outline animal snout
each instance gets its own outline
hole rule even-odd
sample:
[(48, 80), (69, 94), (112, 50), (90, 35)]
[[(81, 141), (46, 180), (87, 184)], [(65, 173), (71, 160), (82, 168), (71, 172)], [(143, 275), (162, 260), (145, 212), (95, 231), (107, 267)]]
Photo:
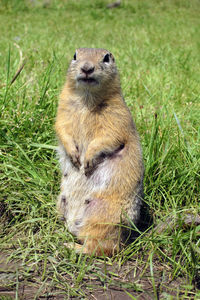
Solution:
[(84, 74), (89, 75), (93, 73), (95, 68), (94, 69), (94, 65), (91, 63), (87, 62), (83, 64), (81, 68), (81, 70)]

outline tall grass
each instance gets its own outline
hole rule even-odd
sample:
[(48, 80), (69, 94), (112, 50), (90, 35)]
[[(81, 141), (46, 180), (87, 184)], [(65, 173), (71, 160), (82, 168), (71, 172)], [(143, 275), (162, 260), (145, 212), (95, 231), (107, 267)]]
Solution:
[[(104, 291), (113, 286), (126, 291), (133, 297), (143, 292), (147, 296), (143, 278), (148, 277), (154, 297), (158, 297), (158, 278), (160, 283), (160, 296), (165, 298), (173, 296), (198, 299), (200, 295), (198, 291), (200, 272), (199, 247), (200, 227), (194, 224), (185, 225), (185, 217), (189, 213), (195, 215), (199, 214), (199, 166), (200, 158), (199, 151), (200, 133), (199, 120), (200, 46), (199, 39), (200, 33), (199, 4), (198, 0), (186, 1), (173, 0), (169, 1), (150, 0), (146, 1), (122, 1), (122, 5), (118, 8), (110, 10), (106, 8), (107, 1), (20, 1), (2, 1), (0, 9), (1, 34), (0, 47), (0, 67), (1, 129), (0, 133), (1, 161), (1, 202), (5, 205), (7, 212), (1, 215), (0, 240), (0, 251), (9, 255), (10, 260), (21, 261), (17, 271), (13, 270), (13, 279), (7, 282), (19, 290), (18, 279), (29, 282), (34, 279), (34, 284), (40, 287), (39, 294), (44, 294), (44, 287), (51, 288), (55, 287), (67, 297), (86, 297), (96, 289), (103, 286)], [(59, 190), (60, 174), (55, 150), (57, 145), (54, 130), (54, 125), (59, 93), (64, 82), (68, 63), (77, 47), (104, 47), (114, 53), (121, 76), (121, 81), (124, 97), (132, 113), (141, 137), (145, 167), (145, 201), (150, 209), (154, 226), (161, 223), (166, 224), (160, 233), (155, 229), (140, 236), (116, 257), (100, 259), (76, 254), (64, 246), (65, 242), (74, 240), (71, 235), (59, 220), (55, 208), (56, 198)], [(17, 78), (11, 82), (24, 61), (24, 66)], [(178, 285), (169, 285), (178, 281)]]

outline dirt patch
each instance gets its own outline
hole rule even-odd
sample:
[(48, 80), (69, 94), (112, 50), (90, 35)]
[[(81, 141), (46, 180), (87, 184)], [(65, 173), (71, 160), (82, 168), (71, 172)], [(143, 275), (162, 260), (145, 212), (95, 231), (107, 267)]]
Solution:
[[(129, 260), (120, 267), (118, 263), (108, 264), (99, 259), (93, 261), (91, 268), (84, 274), (84, 278), (80, 279), (80, 290), (77, 288), (76, 277), (78, 277), (78, 269), (70, 270), (71, 276), (66, 272), (67, 260), (62, 269), (62, 276), (59, 275), (60, 269), (58, 268), (57, 278), (53, 278), (54, 270), (51, 263), (47, 260), (46, 270), (48, 270), (43, 277), (44, 266), (42, 261), (35, 266), (35, 262), (30, 266), (19, 260), (7, 260), (12, 253), (13, 249), (10, 249), (5, 252), (0, 252), (0, 299), (3, 299), (2, 296), (10, 297), (10, 299), (16, 299), (16, 295), (20, 300), (45, 299), (53, 299), (57, 300), (66, 299), (81, 299), (81, 292), (85, 295), (85, 299), (96, 299), (100, 300), (107, 299), (122, 299), (124, 300), (134, 298), (143, 300), (156, 299), (166, 299), (170, 297), (175, 298), (183, 298), (194, 299), (195, 291), (200, 288), (200, 276), (195, 274), (193, 284), (186, 278), (179, 277), (175, 279), (171, 277), (173, 273), (170, 263), (163, 262), (160, 257), (154, 257), (152, 262), (153, 270), (151, 270), (148, 261), (148, 256), (141, 259), (139, 264), (137, 263), (138, 259), (137, 255)], [(2, 230), (2, 235), (7, 236), (3, 226), (1, 226), (0, 231)], [(54, 265), (64, 260), (58, 258)], [(65, 282), (70, 287), (70, 291), (66, 288)], [(76, 290), (73, 294), (74, 284), (76, 285)], [(2, 216), (5, 217), (5, 209)]]
[[(98, 278), (90, 274), (83, 281), (83, 285), (81, 282), (81, 289), (85, 292), (87, 299), (95, 299), (102, 300), (106, 299), (125, 300), (131, 299), (131, 296), (142, 300), (157, 299), (164, 299), (170, 295), (176, 298), (184, 295), (185, 290), (180, 287), (188, 284), (187, 280), (183, 278), (179, 278), (175, 280), (170, 280), (165, 266), (158, 261), (154, 261), (154, 277), (152, 278), (149, 270), (139, 269), (134, 261), (129, 261), (120, 268), (117, 265), (107, 266), (107, 278), (104, 283)], [(15, 299), (17, 295), (20, 300), (45, 299), (53, 299), (57, 300), (66, 299), (81, 299), (81, 297), (74, 296), (68, 296), (68, 292), (62, 289), (57, 289), (50, 278), (47, 278), (42, 281), (40, 276), (38, 276), (36, 271), (33, 269), (30, 277), (30, 273), (26, 278), (26, 274), (22, 272), (23, 266), (22, 262), (18, 261), (8, 261), (8, 256), (2, 252), (0, 260), (0, 296), (6, 296)], [(102, 262), (102, 266), (98, 265), (102, 270), (103, 274), (105, 266)], [(194, 295), (194, 290), (191, 290), (191, 300)], [(70, 280), (66, 273), (66, 281)]]

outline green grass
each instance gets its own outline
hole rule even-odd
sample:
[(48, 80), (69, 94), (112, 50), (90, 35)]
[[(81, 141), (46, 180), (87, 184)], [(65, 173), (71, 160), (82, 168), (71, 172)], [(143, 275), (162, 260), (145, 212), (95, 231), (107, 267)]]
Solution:
[[(7, 204), (8, 218), (2, 217), (0, 227), (0, 251), (9, 255), (9, 260), (17, 263), (17, 271), (13, 270), (14, 278), (9, 284), (15, 291), (15, 299), (19, 297), (19, 282), (24, 281), (28, 286), (33, 278), (36, 286), (40, 287), (39, 293), (44, 294), (44, 287), (52, 288), (56, 287), (68, 298), (73, 297), (86, 298), (99, 287), (105, 291), (114, 286), (126, 292), (134, 299), (142, 293), (148, 297), (146, 289), (147, 281), (154, 298), (172, 299), (169, 295), (176, 295), (177, 299), (199, 299), (200, 293), (197, 288), (200, 280), (200, 226), (184, 226), (184, 216), (189, 212), (195, 215), (200, 213), (199, 201), (200, 195), (199, 166), (200, 127), (199, 123), (200, 107), (200, 35), (199, 0), (171, 0), (167, 1), (151, 0), (124, 0), (119, 8), (108, 10), (105, 5), (110, 1), (101, 0), (89, 1), (32, 1), (2, 0), (0, 6), (0, 97), (1, 129), (0, 133), (1, 161), (0, 171), (1, 181), (1, 201)], [(69, 60), (73, 57), (75, 49), (81, 47), (99, 47), (108, 49), (114, 54), (120, 73), (123, 92), (126, 102), (131, 110), (141, 138), (145, 167), (145, 201), (149, 206), (155, 225), (177, 219), (172, 227), (168, 226), (159, 234), (155, 229), (149, 234), (143, 234), (116, 257), (100, 259), (79, 255), (64, 247), (64, 243), (74, 239), (59, 220), (55, 208), (56, 198), (59, 192), (60, 173), (55, 151), (57, 143), (54, 128), (58, 97), (64, 81)], [(14, 82), (10, 84), (16, 73), (25, 60), (24, 68)]]

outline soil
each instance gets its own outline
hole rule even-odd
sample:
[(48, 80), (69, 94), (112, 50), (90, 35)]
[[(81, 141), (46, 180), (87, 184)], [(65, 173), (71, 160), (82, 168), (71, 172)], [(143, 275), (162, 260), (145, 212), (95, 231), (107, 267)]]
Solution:
[[(108, 266), (107, 272), (111, 274), (118, 274), (117, 279), (110, 284), (104, 285), (99, 279), (92, 276), (84, 279), (84, 285), (80, 286), (87, 296), (88, 297), (83, 299), (95, 300), (94, 299), (100, 300), (109, 299), (122, 300), (135, 299), (143, 300), (156, 299), (165, 299), (170, 295), (175, 298), (180, 297), (184, 295), (184, 290), (181, 286), (190, 284), (183, 278), (179, 278), (175, 280), (170, 280), (165, 266), (158, 261), (154, 261), (155, 292), (153, 289), (150, 271), (138, 269), (135, 275), (135, 268), (136, 262), (132, 261), (128, 261), (119, 270), (117, 265), (115, 266)], [(43, 299), (53, 299), (57, 300), (66, 299), (81, 299), (81, 297), (68, 297), (66, 292), (58, 289), (53, 286), (51, 280), (48, 278), (42, 282), (40, 277), (33, 270), (32, 278), (28, 277), (29, 278), (22, 277), (20, 270), (22, 269), (22, 262), (11, 261), (7, 262), (7, 255), (1, 252), (0, 259), (0, 299), (5, 300), (16, 299), (16, 292), (18, 299), (22, 300)], [(88, 292), (88, 286), (92, 286), (92, 290)], [(193, 299), (194, 291), (191, 291), (191, 299)], [(101, 267), (103, 273), (104, 267), (104, 262)]]
[[(161, 258), (154, 258), (153, 263), (153, 281), (149, 268), (145, 269), (146, 263), (148, 257), (144, 258), (144, 265), (142, 266), (137, 264), (137, 257), (126, 262), (119, 268), (118, 264), (106, 265), (106, 281), (102, 281), (92, 273), (87, 275), (81, 283), (81, 288), (84, 292), (87, 298), (68, 296), (67, 290), (56, 288), (50, 277), (42, 280), (42, 274), (43, 266), (37, 266), (37, 270), (32, 269), (26, 272), (22, 261), (8, 260), (8, 256), (12, 254), (12, 248), (6, 252), (0, 252), (0, 300), (8, 300), (12, 299), (27, 300), (54, 299), (52, 300), (71, 299), (81, 299), (98, 300), (111, 299), (120, 300), (137, 299), (141, 300), (158, 299), (194, 299), (195, 290), (200, 289), (200, 277), (196, 275), (192, 286), (186, 278), (179, 277), (176, 279), (171, 278), (172, 271), (169, 265), (161, 261)], [(105, 271), (105, 263), (98, 260), (98, 268), (103, 275)], [(63, 278), (72, 286), (73, 282), (67, 273)], [(5, 214), (5, 209), (2, 205), (0, 212), (1, 222)], [(50, 270), (51, 266), (47, 264), (46, 269)], [(194, 221), (200, 224), (200, 219)], [(190, 215), (189, 221), (192, 219)], [(0, 225), (0, 233), (2, 227)]]

